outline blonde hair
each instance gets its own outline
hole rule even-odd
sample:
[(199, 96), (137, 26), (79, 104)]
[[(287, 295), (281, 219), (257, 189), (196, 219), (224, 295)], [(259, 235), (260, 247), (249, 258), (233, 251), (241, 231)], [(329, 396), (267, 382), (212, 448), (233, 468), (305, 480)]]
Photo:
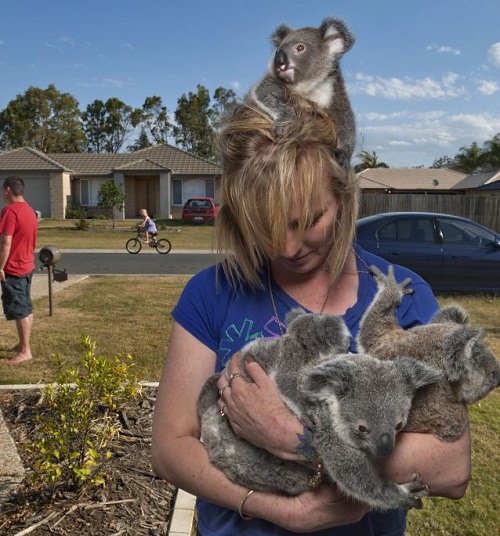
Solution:
[(221, 188), (221, 207), (217, 218), (216, 235), (219, 259), (226, 275), (234, 286), (243, 281), (258, 288), (263, 287), (259, 274), (266, 262), (283, 252), (292, 208), (299, 198), (301, 203), (301, 213), (298, 220), (298, 233), (301, 238), (316, 216), (319, 184), (327, 176), (331, 190), (338, 203), (337, 217), (331, 233), (331, 246), (328, 260), (332, 281), (338, 277), (346, 261), (354, 236), (358, 205), (358, 191), (353, 172), (340, 167), (332, 154), (336, 147), (336, 126), (326, 114), (306, 101), (298, 99), (293, 105), (297, 115), (281, 136), (274, 136), (272, 119), (261, 111), (244, 104), (237, 106), (227, 120), (218, 140), (223, 161)]

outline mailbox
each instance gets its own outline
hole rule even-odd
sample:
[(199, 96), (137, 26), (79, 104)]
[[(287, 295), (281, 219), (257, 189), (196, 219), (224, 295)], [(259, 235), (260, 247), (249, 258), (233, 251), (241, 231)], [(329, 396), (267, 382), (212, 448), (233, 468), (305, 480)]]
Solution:
[(41, 263), (46, 267), (50, 266), (54, 266), (61, 258), (61, 254), (60, 249), (52, 245), (48, 245), (41, 248), (39, 252), (38, 257)]

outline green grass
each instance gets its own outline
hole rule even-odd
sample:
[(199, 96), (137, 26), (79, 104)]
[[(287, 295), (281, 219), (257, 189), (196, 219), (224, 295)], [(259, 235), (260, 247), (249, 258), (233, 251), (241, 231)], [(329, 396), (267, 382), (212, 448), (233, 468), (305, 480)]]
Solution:
[[(44, 219), (39, 222), (39, 232), (37, 242), (38, 247), (50, 244), (63, 249), (125, 249), (125, 244), (128, 239), (135, 236), (135, 229), (140, 220), (115, 220), (115, 229), (112, 228), (112, 220), (95, 219), (87, 220), (90, 224), (89, 231), (77, 230), (76, 225), (79, 220), (62, 220)], [(213, 226), (203, 225), (186, 225), (180, 220), (157, 220), (159, 232), (159, 238), (168, 238), (172, 244), (172, 250), (199, 249), (209, 250), (213, 248)]]

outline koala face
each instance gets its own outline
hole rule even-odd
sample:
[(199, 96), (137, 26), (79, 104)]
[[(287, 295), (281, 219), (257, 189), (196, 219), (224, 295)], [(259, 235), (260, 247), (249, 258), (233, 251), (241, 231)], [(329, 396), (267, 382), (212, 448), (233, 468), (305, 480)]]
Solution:
[(404, 359), (393, 361), (382, 361), (367, 355), (345, 354), (304, 371), (299, 383), (299, 388), (310, 402), (319, 403), (322, 408), (320, 419), (328, 418), (331, 426), (344, 442), (373, 456), (387, 456), (393, 452), (396, 434), (405, 426), (415, 390), (440, 378), (439, 372), (424, 364), (414, 360)]
[(341, 56), (352, 46), (354, 39), (343, 22), (337, 19), (325, 19), (319, 28), (307, 27), (294, 30), (286, 25), (282, 25), (275, 30), (272, 40), (276, 48), (270, 65), (270, 69), (276, 77), (288, 84), (297, 84), (305, 80), (316, 81), (326, 78), (331, 72), (333, 67), (333, 61)]

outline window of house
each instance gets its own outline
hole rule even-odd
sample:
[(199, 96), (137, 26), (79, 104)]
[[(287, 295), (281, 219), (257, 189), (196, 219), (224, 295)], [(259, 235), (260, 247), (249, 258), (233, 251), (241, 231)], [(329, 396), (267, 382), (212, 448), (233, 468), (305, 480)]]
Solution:
[(173, 205), (181, 205), (183, 204), (182, 193), (182, 180), (178, 179), (174, 179), (172, 180), (173, 200)]
[(88, 179), (81, 179), (80, 182), (80, 204), (84, 206), (89, 206), (89, 183)]
[(205, 181), (205, 196), (215, 198), (215, 184), (213, 180), (209, 180)]

